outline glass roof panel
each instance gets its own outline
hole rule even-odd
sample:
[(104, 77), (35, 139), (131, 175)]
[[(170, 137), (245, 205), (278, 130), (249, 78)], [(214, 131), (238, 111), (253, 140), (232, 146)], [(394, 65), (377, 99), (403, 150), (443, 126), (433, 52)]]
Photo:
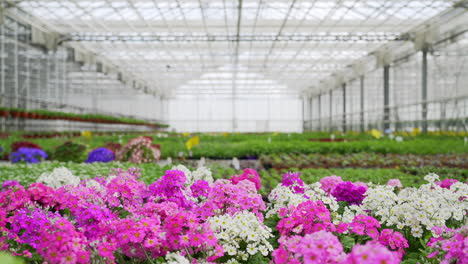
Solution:
[[(150, 83), (158, 83), (157, 91), (185, 91), (192, 87), (211, 89), (230, 85), (244, 92), (268, 86), (272, 89), (289, 89), (290, 94), (316, 84), (368, 54), (381, 45), (395, 40), (402, 33), (418, 25), (453, 5), (458, 0), (356, 0), (334, 1), (324, 0), (298, 1), (278, 0), (244, 0), (239, 13), (239, 0), (25, 0), (18, 2), (20, 7), (63, 35), (70, 36), (70, 44), (84, 47), (136, 76), (140, 76)], [(240, 17), (240, 28), (236, 25)], [(262, 88), (265, 94), (269, 91)]]

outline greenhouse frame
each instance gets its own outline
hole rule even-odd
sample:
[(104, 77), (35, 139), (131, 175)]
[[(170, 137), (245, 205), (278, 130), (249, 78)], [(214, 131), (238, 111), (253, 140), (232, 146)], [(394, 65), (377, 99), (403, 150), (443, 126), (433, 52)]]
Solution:
[[(78, 113), (97, 113), (138, 118), (168, 124), (173, 131), (239, 132), (363, 131), (375, 128), (383, 130), (409, 130), (417, 127), (424, 131), (447, 130), (466, 131), (468, 126), (468, 18), (466, 1), (421, 0), (413, 1), (349, 0), (345, 1), (217, 0), (160, 1), (156, 0), (2, 0), (0, 22), (0, 106), (27, 109), (44, 109)], [(1, 121), (3, 130), (14, 127), (27, 130), (40, 129), (44, 122), (5, 119)], [(85, 125), (55, 121), (56, 129), (80, 128)], [(108, 131), (112, 126), (91, 126)], [(117, 129), (127, 129), (124, 124)]]

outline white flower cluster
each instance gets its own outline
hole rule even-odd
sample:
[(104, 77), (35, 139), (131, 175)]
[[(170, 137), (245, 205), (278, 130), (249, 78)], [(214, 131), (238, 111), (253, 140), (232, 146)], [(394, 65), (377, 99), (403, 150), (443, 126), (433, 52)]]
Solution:
[[(251, 255), (252, 256), (259, 252), (264, 256), (267, 256), (273, 249), (272, 245), (266, 240), (272, 236), (271, 231), (272, 230), (259, 221), (256, 215), (250, 212), (244, 211), (233, 216), (226, 214), (209, 218), (208, 221), (218, 240), (219, 244), (223, 246), (224, 250), (228, 255), (234, 257), (227, 263), (235, 263), (236, 259), (240, 261), (247, 261)], [(241, 244), (246, 243), (246, 248), (241, 248)]]
[(270, 202), (267, 209), (266, 218), (270, 218), (271, 216), (276, 215), (281, 208), (287, 208), (290, 206), (296, 206), (303, 202), (307, 201), (307, 198), (305, 198), (304, 194), (300, 193), (297, 194), (292, 191), (289, 187), (283, 186), (280, 183), (277, 187), (272, 190), (268, 196)]
[(448, 220), (453, 220), (462, 221), (468, 210), (468, 201), (461, 197), (468, 197), (468, 185), (460, 182), (453, 184), (450, 189), (445, 189), (433, 183), (440, 178), (434, 174), (430, 174), (424, 178), (430, 182), (418, 188), (406, 188), (402, 190), (397, 194), (393, 193), (392, 188), (388, 186), (382, 186), (369, 188), (366, 194), (367, 196), (360, 208), (362, 211), (366, 210), (370, 210), (373, 215), (380, 217), (381, 222), (389, 226), (396, 226), (399, 230), (407, 227), (411, 229), (412, 235), (416, 237), (421, 237), (425, 229), (430, 231), (435, 226), (445, 226)]
[(170, 136), (168, 134), (162, 133), (158, 133), (157, 132), (156, 137), (161, 138), (167, 138)]
[(210, 169), (203, 166), (202, 166), (198, 168), (192, 172), (186, 167), (183, 165), (172, 166), (171, 170), (179, 170), (183, 172), (187, 179), (186, 181), (186, 185), (190, 185), (194, 183), (195, 181), (200, 180), (204, 180), (208, 182), (210, 184), (212, 184), (214, 180), (213, 181), (212, 173)]
[(165, 259), (166, 263), (169, 264), (190, 264), (190, 261), (179, 253), (180, 252), (170, 252), (166, 254)]
[(331, 211), (331, 212), (335, 212), (338, 211), (339, 207), (338, 203), (336, 200), (336, 198), (330, 195), (321, 188), (321, 184), (318, 182), (313, 184), (307, 185), (304, 188), (305, 192), (304, 193), (309, 199), (310, 200), (318, 201), (319, 200), (323, 202)]
[(80, 178), (76, 176), (73, 175), (71, 171), (64, 167), (58, 167), (60, 168), (56, 168), (51, 172), (53, 173), (44, 173), (36, 180), (56, 189), (63, 186), (67, 185), (71, 185), (75, 186), (79, 184), (80, 182)]
[(339, 206), (335, 198), (329, 195), (321, 189), (321, 183), (314, 183), (314, 184), (302, 186), (304, 193), (295, 193), (292, 186), (287, 187), (280, 184), (274, 189), (270, 193), (268, 197), (270, 202), (268, 206), (268, 210), (266, 214), (266, 219), (276, 214), (279, 210), (279, 209), (291, 206), (296, 206), (303, 202), (309, 200), (318, 201), (322, 201), (332, 212), (336, 212), (339, 208)]
[(342, 214), (332, 214), (334, 224), (338, 224), (340, 222), (347, 223), (351, 223), (356, 215), (363, 214), (361, 215), (366, 215), (367, 213), (363, 211), (361, 207), (357, 205), (352, 205), (344, 207), (344, 210)]
[(212, 184), (214, 180), (212, 176), (212, 173), (210, 169), (206, 167), (203, 166), (196, 169), (196, 170), (192, 172), (192, 176), (193, 182), (197, 181), (198, 180), (202, 180), (206, 181), (210, 184)]

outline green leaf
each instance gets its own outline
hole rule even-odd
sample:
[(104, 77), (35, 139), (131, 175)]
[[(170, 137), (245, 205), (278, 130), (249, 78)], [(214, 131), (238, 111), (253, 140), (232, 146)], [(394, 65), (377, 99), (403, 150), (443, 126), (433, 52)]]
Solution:
[(353, 246), (354, 246), (356, 242), (355, 242), (354, 238), (353, 238), (349, 236), (344, 236), (343, 238), (342, 236), (340, 240), (344, 248), (344, 249), (351, 250)]

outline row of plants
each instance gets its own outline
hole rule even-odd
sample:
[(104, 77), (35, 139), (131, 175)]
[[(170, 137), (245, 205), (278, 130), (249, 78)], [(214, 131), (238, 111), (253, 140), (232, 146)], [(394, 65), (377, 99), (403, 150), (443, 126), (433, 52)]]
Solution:
[(390, 154), (368, 153), (338, 154), (288, 154), (284, 153), (282, 154), (261, 155), (259, 159), (265, 168), (272, 168), (279, 169), (295, 167), (296, 168), (339, 168), (343, 167), (352, 168), (391, 168), (403, 166), (411, 166), (415, 167), (430, 166), (438, 166), (460, 168), (468, 169), (468, 153), (454, 154), (420, 155), (408, 154)]
[[(231, 159), (235, 157), (242, 159), (256, 159), (263, 155), (279, 155), (286, 153), (309, 155), (314, 154), (339, 154), (368, 153), (371, 157), (373, 153), (382, 154), (396, 154), (403, 155), (407, 154), (420, 155), (455, 154), (468, 154), (468, 147), (463, 137), (437, 136), (418, 136), (405, 138), (400, 142), (387, 138), (376, 139), (365, 135), (359, 140), (344, 142), (314, 142), (307, 140), (313, 136), (318, 136), (314, 134), (307, 136), (300, 134), (280, 135), (265, 134), (261, 135), (231, 134), (227, 136), (219, 135), (209, 135), (205, 134), (199, 135), (199, 143), (188, 151), (186, 142), (194, 136), (188, 135), (164, 133), (146, 134), (160, 145), (162, 150), (161, 157), (165, 159), (170, 157), (174, 159), (184, 158), (197, 159), (204, 157), (214, 159)], [(55, 148), (63, 144), (67, 141), (86, 145), (88, 149), (92, 149), (104, 146), (109, 143), (118, 143), (124, 145), (137, 135), (133, 134), (107, 134), (101, 136), (90, 132), (82, 137), (66, 138), (30, 138), (30, 142), (38, 144), (48, 153), (53, 152)], [(0, 139), (0, 145), (4, 147), (4, 152), (11, 152), (10, 145), (15, 142), (24, 140), (21, 134), (13, 134), (8, 137)]]
[[(0, 139), (6, 139), (10, 138), (17, 139), (21, 138), (28, 139), (59, 138), (63, 138), (78, 137), (82, 136), (84, 131), (16, 131), (12, 132), (0, 132)], [(92, 131), (94, 132), (87, 131), (94, 136), (110, 136), (115, 137), (125, 135), (132, 135), (136, 136), (141, 135), (150, 135), (154, 134), (159, 135), (168, 135), (168, 133), (154, 132), (145, 132), (135, 131), (131, 132), (127, 131), (123, 132), (109, 131)]]
[(111, 115), (93, 114), (80, 114), (70, 113), (55, 111), (43, 110), (37, 109), (37, 110), (17, 108), (12, 108), (0, 107), (0, 117), (7, 118), (9, 117), (14, 118), (35, 119), (42, 120), (61, 120), (81, 122), (86, 122), (108, 124), (123, 124), (132, 125), (149, 126), (157, 128), (164, 128), (168, 127), (167, 125), (155, 123), (150, 123), (146, 121), (132, 118), (109, 116)]
[(0, 230), (4, 235), (0, 237), (0, 250), (16, 255), (31, 263), (172, 263), (271, 263), (275, 264), (292, 263), (358, 263), (362, 264), (387, 263), (468, 263), (468, 246), (463, 241), (468, 239), (467, 220), (468, 205), (465, 200), (468, 193), (468, 185), (453, 179), (441, 181), (436, 174), (424, 176), (426, 182), (416, 188), (406, 188), (399, 179), (393, 179), (384, 185), (345, 180), (337, 176), (324, 177), (317, 182), (305, 182), (300, 173), (285, 173), (281, 178), (281, 182), (263, 199), (259, 192), (263, 179), (255, 170), (247, 169), (226, 179), (214, 180), (209, 169), (202, 167), (192, 171), (180, 165), (156, 176), (157, 180), (148, 184), (143, 182), (139, 169), (115, 170), (109, 174), (82, 180), (66, 168), (55, 169), (52, 173), (41, 175), (33, 184), (25, 185), (13, 180), (5, 181), (0, 190)]
[[(110, 162), (115, 160), (131, 162), (135, 164), (142, 163), (153, 163), (159, 160), (160, 156), (160, 145), (154, 144), (151, 137), (142, 137), (144, 136), (131, 139), (123, 146), (117, 143), (108, 143), (104, 146), (93, 149), (88, 153), (86, 145), (67, 141), (63, 144), (56, 147), (48, 153), (41, 148), (38, 144), (26, 141), (15, 142), (11, 144), (11, 153), (4, 156), (13, 163), (38, 163), (48, 159), (64, 162), (84, 162), (88, 163), (99, 162)], [(0, 155), (2, 150), (0, 147)]]
[[(265, 196), (281, 181), (282, 175), (290, 171), (296, 171), (301, 173), (301, 177), (306, 181), (310, 182), (314, 182), (318, 181), (322, 178), (331, 175), (340, 175), (344, 180), (353, 181), (371, 182), (377, 184), (386, 184), (390, 179), (399, 178), (404, 186), (413, 187), (419, 186), (425, 182), (420, 175), (425, 175), (431, 173), (435, 173), (464, 182), (468, 181), (468, 169), (460, 169), (444, 167), (402, 167), (392, 169), (376, 169), (348, 168), (318, 169), (312, 168), (304, 169), (292, 168), (277, 170), (273, 169), (263, 170), (259, 170), (263, 182), (260, 193)], [(36, 181), (40, 175), (51, 173), (54, 169), (62, 167), (67, 167), (71, 172), (82, 180), (91, 178), (97, 175), (106, 175), (110, 173), (112, 168), (116, 168), (127, 170), (136, 166), (134, 163), (117, 161), (105, 163), (101, 162), (86, 163), (82, 163), (51, 161), (32, 164), (19, 163), (15, 164), (8, 163), (0, 165), (0, 181), (11, 180), (16, 180), (24, 185), (28, 185)], [(158, 177), (164, 173), (164, 171), (170, 169), (172, 165), (165, 165), (161, 166), (154, 163), (142, 163), (137, 165), (142, 174), (141, 180), (149, 184), (159, 179)], [(225, 179), (231, 176), (242, 172), (231, 167), (214, 164), (208, 167), (211, 171), (214, 179)]]

